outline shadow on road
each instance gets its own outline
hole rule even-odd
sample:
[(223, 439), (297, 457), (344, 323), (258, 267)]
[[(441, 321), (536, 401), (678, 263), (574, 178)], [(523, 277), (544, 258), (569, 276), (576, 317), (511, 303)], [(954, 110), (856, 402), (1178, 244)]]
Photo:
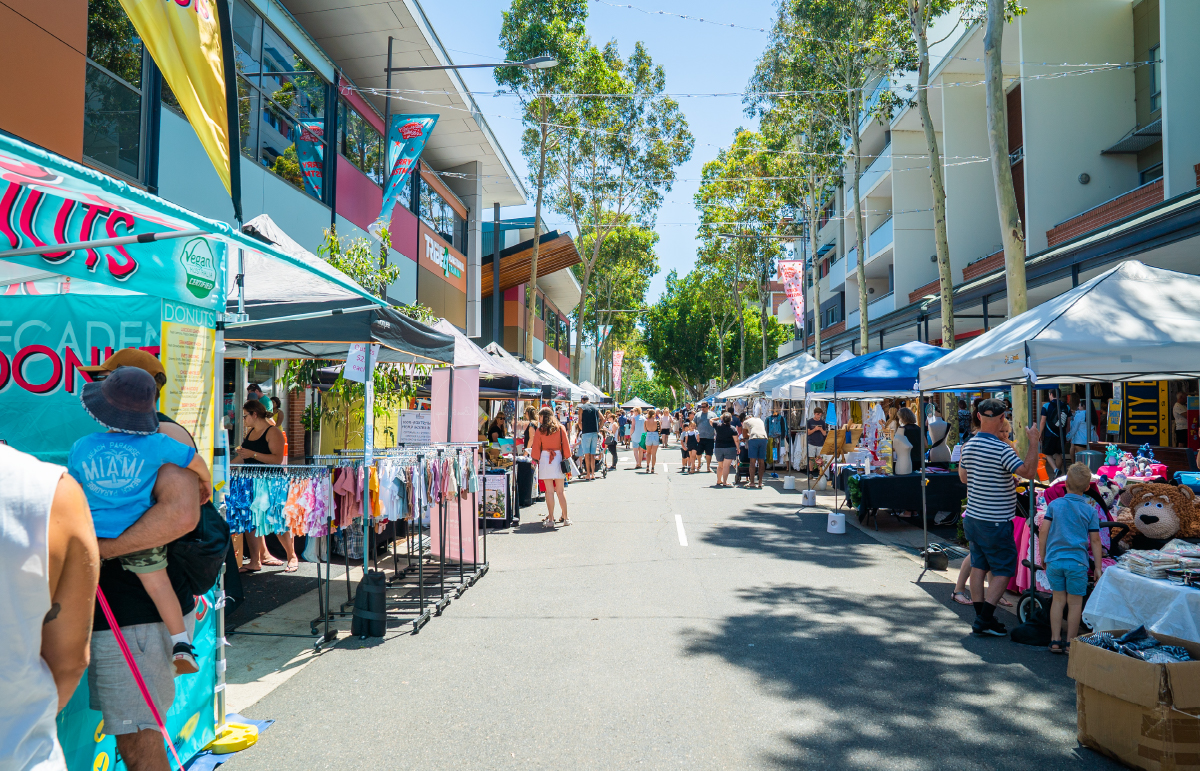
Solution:
[(999, 769), (1115, 768), (1119, 767), (1076, 744), (1074, 683), (1065, 676), (1066, 659), (996, 638), (973, 638), (957, 615), (920, 597), (872, 596), (845, 589), (782, 585), (744, 590), (739, 594), (754, 611), (724, 618), (715, 634), (694, 629), (684, 633), (689, 656), (715, 656), (755, 674), (762, 689), (786, 697), (793, 705), (791, 717), (799, 727), (785, 736), (794, 752), (763, 758), (780, 768)]
[(879, 544), (854, 528), (848, 528), (845, 534), (830, 534), (826, 532), (827, 520), (825, 512), (796, 514), (800, 507), (798, 498), (787, 502), (756, 505), (714, 526), (701, 537), (706, 544), (764, 554), (781, 559), (808, 562), (826, 567), (843, 568), (863, 567), (877, 563)]

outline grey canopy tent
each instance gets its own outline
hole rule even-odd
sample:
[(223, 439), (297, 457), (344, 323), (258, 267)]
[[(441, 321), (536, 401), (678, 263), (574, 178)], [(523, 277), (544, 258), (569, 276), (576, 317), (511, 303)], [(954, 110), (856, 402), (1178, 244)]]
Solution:
[(517, 358), (493, 341), (483, 349), (492, 357), (503, 360), (507, 365), (520, 375), (522, 379), (536, 386), (554, 384), (553, 380), (540, 371)]
[[(306, 250), (285, 234), (266, 214), (249, 221), (242, 229), (253, 237), (238, 240), (238, 258), (230, 261), (230, 270), (242, 275), (242, 286), (231, 280), (227, 308), (230, 313), (244, 313), (249, 319), (225, 324), (226, 358), (258, 357), (273, 359), (344, 359), (350, 343), (380, 344), (378, 361), (393, 363), (449, 363), (454, 361), (454, 338), (403, 315), (371, 295), (343, 273)], [(269, 257), (280, 251), (293, 260), (290, 264)], [(264, 243), (263, 251), (255, 251), (256, 238)]]

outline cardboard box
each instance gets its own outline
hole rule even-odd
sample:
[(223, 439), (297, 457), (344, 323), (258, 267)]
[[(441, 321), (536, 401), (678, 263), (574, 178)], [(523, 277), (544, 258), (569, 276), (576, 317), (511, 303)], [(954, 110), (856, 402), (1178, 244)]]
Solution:
[[(1164, 665), (1152, 664), (1075, 640), (1071, 645), (1068, 675), (1076, 681), (1078, 739), (1081, 744), (1130, 766), (1148, 771), (1200, 771), (1200, 661)], [(1200, 660), (1200, 644), (1155, 634), (1155, 638), (1166, 644), (1182, 646)], [(1124, 632), (1112, 632), (1116, 637)]]

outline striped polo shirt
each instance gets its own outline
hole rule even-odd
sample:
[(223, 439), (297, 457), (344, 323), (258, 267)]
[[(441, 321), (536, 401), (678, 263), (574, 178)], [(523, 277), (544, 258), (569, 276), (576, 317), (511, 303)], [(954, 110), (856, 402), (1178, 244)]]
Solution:
[(960, 466), (966, 469), (968, 482), (967, 504), (964, 516), (992, 522), (1007, 522), (1015, 515), (1016, 499), (1014, 472), (1023, 465), (1023, 460), (1010, 446), (992, 434), (979, 432), (962, 447)]

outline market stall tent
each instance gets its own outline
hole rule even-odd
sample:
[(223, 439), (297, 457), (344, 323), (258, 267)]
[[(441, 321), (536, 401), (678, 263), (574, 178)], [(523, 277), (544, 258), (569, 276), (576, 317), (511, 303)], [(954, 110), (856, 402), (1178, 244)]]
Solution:
[(805, 398), (808, 383), (830, 369), (856, 357), (848, 350), (843, 350), (835, 358), (795, 380), (775, 386), (769, 395), (775, 399), (801, 400)]
[(547, 360), (543, 360), (534, 367), (539, 371), (545, 374), (556, 386), (560, 387), (572, 402), (577, 402), (582, 394), (582, 390), (576, 385), (571, 382), (568, 378), (556, 369)]
[(740, 398), (758, 395), (771, 395), (774, 389), (784, 384), (795, 380), (817, 369), (822, 365), (805, 352), (772, 362), (765, 369), (717, 395), (717, 399)]
[(555, 383), (548, 376), (517, 358), (495, 342), (491, 342), (482, 349), (494, 358), (504, 361), (506, 365), (521, 375), (522, 379), (536, 386)]
[(806, 399), (823, 399), (833, 396), (857, 399), (909, 396), (917, 393), (917, 376), (920, 369), (951, 353), (950, 350), (933, 346), (916, 340), (902, 345), (862, 355), (826, 370), (807, 383)]
[(623, 409), (628, 409), (639, 408), (646, 409), (654, 406), (637, 397), (634, 398), (619, 406)]
[(1197, 378), (1200, 372), (1200, 276), (1152, 267), (1131, 259), (1065, 293), (995, 327), (937, 361), (921, 366), (919, 387), (924, 390), (972, 389), (1003, 384), (1100, 382)]

